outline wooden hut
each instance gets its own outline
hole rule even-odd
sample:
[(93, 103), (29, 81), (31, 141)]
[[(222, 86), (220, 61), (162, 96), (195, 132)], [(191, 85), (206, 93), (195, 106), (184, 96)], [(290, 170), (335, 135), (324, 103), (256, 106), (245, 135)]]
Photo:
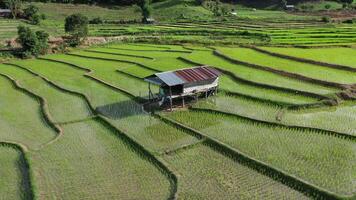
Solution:
[(159, 98), (154, 98), (159, 100), (161, 106), (164, 102), (169, 101), (171, 110), (172, 108), (172, 100), (176, 98), (181, 98), (184, 107), (184, 97), (189, 96), (197, 97), (198, 95), (203, 94), (207, 97), (216, 93), (218, 86), (219, 77), (221, 74), (218, 70), (212, 67), (206, 66), (200, 66), (196, 67), (158, 73), (149, 76), (144, 79), (149, 85), (149, 99), (152, 100), (155, 96), (152, 92), (151, 88), (151, 84), (159, 85), (159, 93), (155, 95)]

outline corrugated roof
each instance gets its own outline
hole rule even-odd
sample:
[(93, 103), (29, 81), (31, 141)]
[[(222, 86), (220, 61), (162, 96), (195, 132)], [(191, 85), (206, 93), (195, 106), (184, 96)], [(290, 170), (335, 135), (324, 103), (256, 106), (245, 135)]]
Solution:
[(183, 84), (185, 82), (173, 72), (162, 72), (164, 73), (160, 73), (154, 74), (159, 78), (166, 84), (170, 86)]
[(171, 86), (183, 84), (190, 83), (207, 80), (216, 78), (222, 73), (220, 72), (214, 68), (206, 66), (201, 66), (199, 67), (190, 68), (186, 69), (183, 69), (175, 71), (164, 72), (160, 73), (156, 73), (155, 76), (156, 76), (169, 86)]

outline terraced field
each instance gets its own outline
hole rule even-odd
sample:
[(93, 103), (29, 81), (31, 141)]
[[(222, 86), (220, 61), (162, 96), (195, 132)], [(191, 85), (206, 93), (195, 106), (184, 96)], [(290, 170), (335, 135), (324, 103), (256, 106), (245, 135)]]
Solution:
[[(0, 193), (11, 199), (162, 199), (215, 199), (223, 197), (231, 199), (322, 199), (355, 198), (356, 192), (356, 112), (355, 93), (356, 75), (351, 62), (331, 60), (317, 56), (313, 49), (303, 50), (311, 52), (309, 57), (303, 56), (306, 60), (297, 60), (301, 55), (287, 49), (263, 47), (209, 47), (189, 45), (123, 44), (118, 43), (60, 54), (49, 55), (29, 60), (16, 60), (0, 65), (0, 175), (7, 174), (0, 181)], [(206, 100), (202, 99), (174, 112), (160, 111), (149, 113), (142, 108), (147, 99), (148, 90), (143, 78), (157, 72), (186, 68), (201, 64), (213, 66), (222, 72), (218, 94)], [(354, 48), (335, 48), (316, 50), (340, 52), (340, 56), (353, 55)]]

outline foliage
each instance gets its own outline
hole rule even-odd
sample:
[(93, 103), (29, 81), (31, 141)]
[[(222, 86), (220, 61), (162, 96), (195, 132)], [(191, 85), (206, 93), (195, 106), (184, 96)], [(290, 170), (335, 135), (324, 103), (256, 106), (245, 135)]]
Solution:
[(331, 18), (328, 16), (323, 16), (322, 18), (322, 22), (328, 23), (331, 22)]
[(38, 25), (40, 22), (40, 20), (44, 20), (45, 19), (45, 15), (44, 14), (40, 15), (39, 12), (39, 8), (36, 6), (32, 4), (31, 4), (26, 8), (24, 10), (24, 17), (29, 20), (31, 24), (36, 25)]
[(65, 32), (70, 34), (72, 38), (71, 37), (70, 45), (72, 46), (76, 46), (80, 44), (83, 37), (84, 39), (88, 34), (88, 18), (81, 14), (74, 14), (69, 16), (65, 19)]
[(28, 7), (23, 10), (24, 14), (24, 18), (25, 17), (29, 19), (33, 16), (37, 14), (38, 14), (39, 8), (36, 6), (32, 4), (31, 3)]
[(139, 0), (138, 5), (141, 9), (142, 21), (143, 22), (147, 23), (148, 17), (149, 19), (152, 13), (152, 9), (150, 4), (150, 0)]
[(19, 26), (18, 29), (18, 40), (22, 47), (22, 53), (21, 53), (23, 57), (37, 56), (41, 54), (43, 54), (42, 55), (46, 53), (48, 48), (48, 37), (49, 37), (48, 33), (47, 33), (43, 31), (38, 31), (34, 32), (28, 27), (23, 26)]
[(105, 22), (99, 17), (98, 17), (91, 19), (89, 22), (89, 24), (102, 24)]
[(4, 0), (5, 2), (6, 7), (10, 9), (13, 17), (14, 19), (18, 17), (21, 12), (22, 4), (23, 3), (22, 0)]

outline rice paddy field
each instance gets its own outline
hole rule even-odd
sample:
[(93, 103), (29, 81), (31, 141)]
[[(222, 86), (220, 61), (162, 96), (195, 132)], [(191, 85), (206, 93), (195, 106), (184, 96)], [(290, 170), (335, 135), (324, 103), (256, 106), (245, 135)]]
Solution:
[[(356, 199), (356, 74), (354, 60), (356, 50), (351, 47), (331, 47), (317, 48), (216, 45), (207, 46), (142, 43), (113, 43), (106, 45), (75, 50), (65, 54), (52, 54), (33, 59), (9, 61), (0, 65), (0, 199), (222, 199), (327, 199)], [(224, 73), (219, 79), (219, 92), (215, 96), (189, 103), (184, 109), (178, 106), (172, 111), (160, 110), (150, 113), (142, 106), (148, 99), (148, 84), (142, 79), (154, 73), (192, 67), (198, 65), (209, 65)], [(281, 35), (271, 41), (289, 41), (280, 37), (286, 32), (296, 32), (299, 26), (296, 21), (289, 30), (274, 28), (273, 32)], [(173, 26), (185, 33), (192, 26), (197, 29), (197, 24), (180, 23)], [(148, 29), (169, 30), (168, 25), (155, 25)], [(246, 28), (259, 32), (264, 30), (244, 24)], [(200, 23), (199, 27), (210, 28), (208, 24)], [(226, 23), (221, 29), (229, 30)], [(352, 41), (349, 37), (344, 43)], [(219, 30), (219, 23), (214, 27)], [(231, 24), (231, 31), (236, 26)]]

